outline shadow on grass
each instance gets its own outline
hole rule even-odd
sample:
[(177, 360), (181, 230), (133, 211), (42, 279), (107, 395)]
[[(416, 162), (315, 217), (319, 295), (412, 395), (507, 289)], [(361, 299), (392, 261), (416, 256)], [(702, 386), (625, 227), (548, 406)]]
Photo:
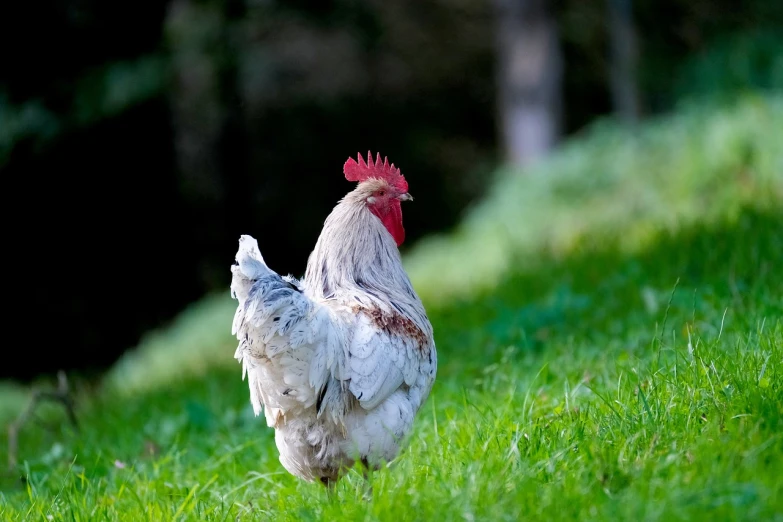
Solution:
[[(518, 272), (493, 289), (473, 298), (430, 310), (441, 362), (460, 357), (467, 349), (476, 365), (498, 360), (501, 351), (510, 344), (528, 350), (543, 350), (551, 342), (567, 342), (571, 339), (602, 339), (640, 329), (639, 343), (648, 345), (663, 327), (664, 318), (668, 315), (669, 325), (674, 326), (674, 319), (698, 323), (705, 316), (712, 318), (717, 309), (719, 319), (725, 310), (735, 325), (758, 321), (758, 315), (769, 318), (783, 318), (783, 214), (744, 209), (733, 220), (714, 225), (694, 227), (674, 232), (662, 232), (650, 248), (630, 254), (617, 247), (619, 241), (605, 238), (586, 240), (569, 257), (558, 259), (548, 256), (518, 261)], [(742, 313), (749, 309), (754, 311), (751, 317)]]

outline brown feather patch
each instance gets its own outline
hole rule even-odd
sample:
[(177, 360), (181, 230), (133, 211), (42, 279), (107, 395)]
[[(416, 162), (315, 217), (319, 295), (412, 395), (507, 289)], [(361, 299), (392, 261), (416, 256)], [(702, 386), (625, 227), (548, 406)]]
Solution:
[(378, 309), (359, 306), (352, 306), (352, 310), (356, 313), (362, 313), (369, 317), (374, 325), (379, 329), (390, 335), (406, 337), (415, 341), (421, 354), (426, 354), (429, 344), (429, 340), (423, 331), (411, 320), (401, 314), (394, 312), (388, 313)]

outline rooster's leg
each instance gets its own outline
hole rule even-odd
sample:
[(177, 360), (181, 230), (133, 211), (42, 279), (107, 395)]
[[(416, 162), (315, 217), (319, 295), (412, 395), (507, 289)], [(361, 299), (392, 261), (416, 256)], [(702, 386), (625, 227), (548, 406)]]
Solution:
[(372, 469), (370, 466), (366, 457), (364, 457), (361, 459), (363, 471), (363, 476), (365, 483), (365, 492), (363, 495), (363, 499), (368, 502), (372, 500), (373, 494), (373, 489), (371, 479)]
[(326, 489), (327, 493), (327, 497), (331, 500), (334, 496), (335, 486), (337, 481), (332, 479), (329, 477), (323, 476), (325, 477), (320, 477), (319, 481), (323, 484)]

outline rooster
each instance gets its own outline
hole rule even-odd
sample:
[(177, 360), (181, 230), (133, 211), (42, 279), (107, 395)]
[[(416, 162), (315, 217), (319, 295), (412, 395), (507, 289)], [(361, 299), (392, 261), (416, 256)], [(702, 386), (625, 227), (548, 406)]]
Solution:
[(424, 308), (403, 268), (398, 248), (405, 239), (400, 202), (412, 200), (400, 168), (368, 153), (368, 158), (348, 159), (343, 168), (346, 179), (359, 184), (338, 203), (326, 220), (301, 281), (289, 276), (280, 276), (266, 265), (253, 236), (241, 235), (232, 274), (231, 294), (238, 302), (232, 330), (240, 342), (234, 357), (243, 364), (242, 378), (248, 380), (251, 404), (257, 416), (263, 409), (268, 427), (273, 427), (281, 464), (289, 473), (308, 481), (318, 481), (331, 488), (349, 468), (360, 462), (368, 472), (397, 457), (404, 438), (411, 430), (417, 412), (428, 397), (436, 375), (437, 357), (432, 328)]

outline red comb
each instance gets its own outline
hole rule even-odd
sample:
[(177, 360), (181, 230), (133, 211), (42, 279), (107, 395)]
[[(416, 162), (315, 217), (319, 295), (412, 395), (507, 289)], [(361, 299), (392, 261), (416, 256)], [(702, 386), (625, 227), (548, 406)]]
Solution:
[(370, 152), (368, 151), (368, 158), (366, 162), (360, 154), (358, 154), (358, 162), (351, 157), (345, 162), (343, 170), (345, 176), (348, 181), (356, 181), (361, 182), (371, 178), (376, 178), (385, 180), (390, 184), (402, 192), (408, 192), (408, 185), (399, 168), (396, 168), (393, 163), (390, 165), (386, 156), (382, 162), (379, 152), (374, 163)]

